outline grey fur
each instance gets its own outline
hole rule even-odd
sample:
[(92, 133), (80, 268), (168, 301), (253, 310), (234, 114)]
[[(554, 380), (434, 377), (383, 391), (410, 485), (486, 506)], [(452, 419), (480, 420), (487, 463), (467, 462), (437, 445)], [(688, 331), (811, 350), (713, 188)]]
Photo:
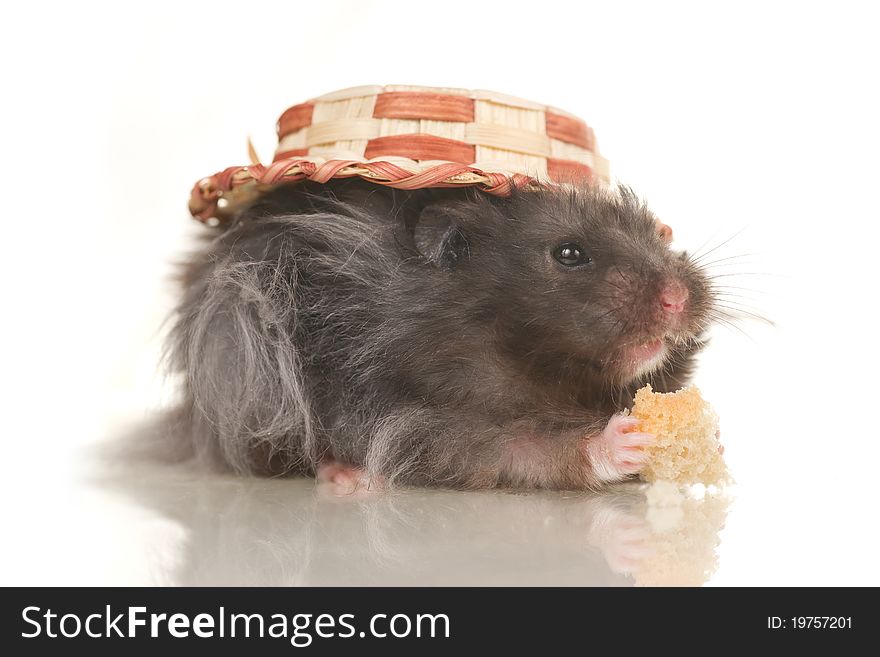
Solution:
[[(652, 215), (627, 189), (612, 193), (595, 190), (524, 192), (504, 200), (470, 192), (394, 192), (356, 181), (319, 186), (282, 187), (255, 204), (229, 228), (214, 235), (183, 271), (184, 297), (177, 311), (168, 350), (171, 367), (185, 374), (185, 398), (176, 419), (196, 455), (246, 474), (314, 473), (319, 463), (328, 458), (363, 468), (384, 481), (469, 488), (501, 486), (567, 488), (597, 487), (598, 481), (579, 446), (631, 400), (632, 391), (650, 379), (659, 390), (676, 388), (687, 379), (711, 301), (709, 283), (685, 257), (671, 252), (657, 238)], [(690, 325), (676, 334), (676, 350), (663, 370), (634, 380), (622, 378), (613, 356), (621, 346), (656, 331), (652, 304), (660, 281), (671, 274), (683, 278), (691, 291)], [(598, 269), (580, 276), (556, 270), (546, 257), (547, 245), (577, 233), (592, 243)], [(524, 472), (505, 466), (523, 440), (541, 449), (541, 465)], [(448, 226), (436, 220), (438, 213), (450, 217)]]

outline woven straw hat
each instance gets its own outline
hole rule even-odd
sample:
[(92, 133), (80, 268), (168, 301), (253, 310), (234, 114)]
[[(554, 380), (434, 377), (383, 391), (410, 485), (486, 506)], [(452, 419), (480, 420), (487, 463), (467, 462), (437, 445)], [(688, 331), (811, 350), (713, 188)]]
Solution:
[(251, 148), (252, 165), (231, 167), (195, 183), (189, 206), (193, 217), (215, 226), (229, 219), (240, 207), (274, 185), (308, 179), (321, 183), (337, 178), (359, 177), (372, 182), (401, 189), (474, 186), (490, 194), (507, 195), (516, 186), (585, 181), (608, 181), (608, 162), (599, 155), (592, 129), (581, 119), (552, 107), (488, 91), (406, 86), (364, 86), (331, 93), (287, 109), (277, 123), (278, 144), (272, 164), (259, 164)]

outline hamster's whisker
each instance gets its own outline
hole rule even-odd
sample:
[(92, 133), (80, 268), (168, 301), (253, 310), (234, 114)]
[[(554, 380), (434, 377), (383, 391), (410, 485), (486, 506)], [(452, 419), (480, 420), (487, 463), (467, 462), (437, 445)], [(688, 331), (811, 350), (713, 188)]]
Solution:
[(733, 273), (707, 274), (707, 278), (714, 280), (719, 278), (723, 278), (741, 276), (755, 276), (776, 277), (780, 277), (783, 275), (769, 272), (731, 272)]
[(716, 313), (710, 313), (708, 316), (717, 324), (725, 327), (740, 333), (751, 341), (755, 342), (754, 338), (735, 322), (737, 318), (731, 318), (727, 316)]
[(752, 300), (735, 297), (730, 297), (719, 295), (714, 298), (714, 302), (717, 307), (723, 305), (736, 308), (742, 308), (750, 310), (756, 310), (756, 307), (752, 304)]
[(726, 271), (732, 267), (753, 266), (762, 264), (756, 259), (754, 260), (720, 261), (705, 265), (701, 265), (700, 268), (703, 272), (711, 274), (713, 271), (718, 270)]
[(754, 299), (749, 295), (736, 293), (717, 290), (710, 290), (714, 293), (713, 298), (721, 300), (734, 300), (741, 299), (747, 301), (753, 301)]
[(753, 253), (744, 253), (721, 257), (720, 257), (710, 261), (705, 261), (701, 259), (698, 261), (691, 261), (693, 264), (697, 264), (700, 268), (704, 270), (717, 265), (721, 263), (733, 261), (740, 261), (745, 258), (753, 257), (757, 257), (757, 255)]
[(708, 244), (709, 244), (714, 237), (711, 237), (692, 254), (690, 254), (689, 258), (692, 263), (698, 263), (705, 259), (709, 255), (728, 244), (732, 240), (739, 236), (746, 228), (745, 226), (735, 233), (714, 247), (706, 251), (701, 253), (702, 249)]
[(763, 315), (757, 312), (738, 307), (727, 306), (722, 304), (716, 304), (716, 308), (726, 316), (731, 319), (745, 319), (747, 318), (756, 320), (771, 326), (776, 326), (775, 322)]
[(756, 288), (732, 285), (726, 283), (720, 285), (715, 283), (711, 283), (712, 289), (721, 291), (726, 290), (733, 290), (765, 295), (770, 293), (768, 291)]

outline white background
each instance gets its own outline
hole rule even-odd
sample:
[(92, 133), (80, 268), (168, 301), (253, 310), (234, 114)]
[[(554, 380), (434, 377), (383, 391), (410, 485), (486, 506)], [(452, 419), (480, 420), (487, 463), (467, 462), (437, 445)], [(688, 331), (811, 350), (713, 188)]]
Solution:
[(880, 126), (878, 20), (871, 3), (747, 2), (726, 3), (496, 2), (452, 3), (360, 2), (15, 3), (6, 7), (0, 29), (2, 177), (0, 284), (2, 289), (3, 529), (0, 583), (153, 583), (163, 581), (142, 558), (142, 542), (173, 552), (181, 529), (81, 482), (78, 465), (85, 450), (158, 406), (165, 389), (157, 367), (162, 321), (173, 305), (172, 265), (200, 229), (185, 211), (190, 188), (197, 178), (245, 161), (248, 134), (265, 161), (272, 154), (275, 118), (288, 106), (339, 88), (365, 84), (414, 84), (492, 89), (558, 106), (582, 116), (592, 125), (617, 177), (635, 188), (674, 229), (678, 245), (689, 248), (725, 242), (718, 256), (748, 255), (715, 270), (744, 288), (749, 306), (776, 321), (773, 328), (746, 321), (739, 331), (718, 329), (696, 379), (721, 416), (728, 461), (738, 480), (736, 504), (722, 535), (721, 567), (712, 584), (879, 584), (876, 472), (880, 447), (876, 408)]

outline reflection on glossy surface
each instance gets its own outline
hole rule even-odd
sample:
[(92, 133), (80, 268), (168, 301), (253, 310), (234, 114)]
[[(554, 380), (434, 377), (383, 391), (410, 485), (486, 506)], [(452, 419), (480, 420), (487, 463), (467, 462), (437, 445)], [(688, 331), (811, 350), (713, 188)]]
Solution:
[(645, 518), (650, 529), (650, 534), (645, 543), (647, 553), (640, 561), (634, 571), (636, 586), (699, 586), (707, 582), (718, 568), (717, 549), (720, 543), (719, 534), (726, 520), (730, 499), (719, 493), (711, 495), (707, 493), (701, 496), (682, 496), (676, 503), (663, 506), (649, 504), (645, 510)]
[(648, 507), (642, 487), (630, 484), (602, 494), (550, 493), (461, 492), (411, 489), (346, 496), (306, 479), (264, 480), (200, 474), (159, 466), (133, 469), (91, 480), (102, 489), (125, 496), (179, 525), (184, 531), (175, 550), (153, 553), (157, 583), (184, 585), (569, 585), (602, 586), (704, 584), (715, 569), (718, 534), (726, 516), (726, 502), (718, 498), (686, 499), (678, 509)]

